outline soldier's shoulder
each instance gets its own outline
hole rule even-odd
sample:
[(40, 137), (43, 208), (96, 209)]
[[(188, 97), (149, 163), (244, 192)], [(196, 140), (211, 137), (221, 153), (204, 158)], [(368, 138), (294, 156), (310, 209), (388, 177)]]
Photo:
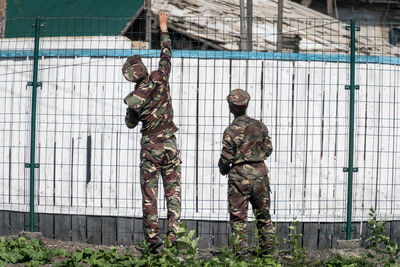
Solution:
[(251, 117), (248, 115), (244, 116), (243, 115), (243, 120), (249, 122), (256, 123), (254, 122), (258, 122), (260, 121), (256, 119)]
[(232, 137), (234, 137), (241, 134), (246, 127), (247, 124), (242, 122), (235, 121), (227, 128), (225, 132), (231, 136)]
[(260, 120), (249, 117), (248, 118), (248, 122), (249, 124), (258, 125), (261, 127), (265, 127), (265, 124)]
[(227, 135), (228, 135), (232, 137), (234, 134), (235, 136), (235, 131), (236, 133), (238, 129), (237, 125), (236, 125), (233, 123), (231, 124), (227, 127), (225, 128), (224, 132), (224, 136)]
[(238, 127), (240, 128), (245, 127), (250, 124), (253, 123), (254, 123), (255, 120), (250, 117), (246, 115), (244, 116), (242, 116), (234, 120), (232, 124), (234, 127)]
[(227, 126), (229, 127), (226, 127), (223, 133), (225, 135), (230, 133), (231, 129), (231, 125)]
[(257, 121), (259, 124), (261, 128), (267, 128), (266, 124), (260, 120), (257, 120)]

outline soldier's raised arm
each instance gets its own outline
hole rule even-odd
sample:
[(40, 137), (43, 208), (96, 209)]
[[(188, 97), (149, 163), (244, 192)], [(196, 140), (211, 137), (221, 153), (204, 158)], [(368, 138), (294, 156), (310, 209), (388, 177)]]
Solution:
[(172, 46), (168, 31), (167, 24), (168, 19), (169, 15), (168, 14), (161, 11), (160, 10), (158, 14), (159, 16), (159, 22), (161, 33), (161, 52), (159, 64), (158, 71), (162, 73), (164, 80), (168, 80), (171, 69), (171, 68)]

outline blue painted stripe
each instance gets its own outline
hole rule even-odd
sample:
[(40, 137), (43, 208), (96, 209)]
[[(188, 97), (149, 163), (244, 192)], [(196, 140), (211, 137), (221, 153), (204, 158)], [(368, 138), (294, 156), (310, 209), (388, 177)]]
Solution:
[[(174, 50), (173, 53), (173, 57), (184, 58), (219, 59), (249, 59), (254, 60), (258, 59), (273, 60), (304, 61), (340, 62), (349, 62), (349, 55), (325, 54), (289, 53), (265, 52), (226, 51)], [(44, 49), (39, 52), (39, 56), (58, 57), (126, 57), (137, 53), (143, 57), (159, 57), (160, 51), (152, 49), (148, 50), (116, 49), (70, 49), (48, 50)], [(400, 57), (376, 56), (369, 56), (361, 55), (356, 57), (356, 63), (374, 63), (400, 65)], [(0, 58), (29, 57), (33, 57), (33, 51), (29, 50), (0, 50)]]

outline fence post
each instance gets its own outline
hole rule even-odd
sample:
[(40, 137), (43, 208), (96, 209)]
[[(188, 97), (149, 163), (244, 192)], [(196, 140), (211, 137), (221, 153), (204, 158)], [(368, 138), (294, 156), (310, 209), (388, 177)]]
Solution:
[(350, 102), (349, 135), (349, 146), (348, 167), (343, 168), (343, 172), (348, 172), (348, 178), (347, 211), (346, 236), (346, 240), (351, 240), (352, 225), (352, 192), (353, 176), (353, 172), (357, 172), (358, 168), (353, 168), (354, 146), (354, 104), (355, 90), (359, 89), (359, 85), (355, 85), (355, 31), (357, 31), (361, 28), (355, 26), (355, 21), (351, 20), (350, 26), (346, 26), (346, 29), (351, 31), (350, 46), (350, 85), (346, 85), (345, 89), (350, 91)]
[(37, 87), (41, 87), (41, 82), (37, 81), (38, 69), (39, 43), (41, 22), (39, 17), (36, 17), (35, 24), (31, 25), (35, 28), (34, 47), (34, 55), (33, 78), (33, 82), (28, 82), (28, 86), (32, 86), (32, 100), (31, 123), (31, 136), (30, 159), (30, 163), (25, 163), (25, 167), (30, 169), (30, 213), (29, 228), (31, 232), (35, 232), (34, 209), (34, 193), (35, 195), (34, 186), (35, 181), (34, 176), (35, 172), (35, 168), (39, 168), (39, 164), (35, 162), (35, 149), (36, 127), (36, 113), (37, 91)]

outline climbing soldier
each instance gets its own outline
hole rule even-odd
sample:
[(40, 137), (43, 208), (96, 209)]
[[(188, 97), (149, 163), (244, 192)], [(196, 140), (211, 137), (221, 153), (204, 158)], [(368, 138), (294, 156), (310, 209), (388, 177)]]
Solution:
[(128, 106), (125, 121), (128, 128), (134, 128), (140, 120), (142, 124), (141, 133), (142, 133), (140, 154), (141, 164), (140, 177), (143, 207), (143, 228), (145, 238), (149, 245), (150, 251), (154, 253), (162, 245), (158, 221), (157, 202), (159, 173), (162, 177), (165, 195), (167, 201), (168, 215), (168, 231), (167, 235), (172, 244), (176, 245), (177, 240), (176, 236), (177, 224), (180, 220), (181, 208), (181, 161), (175, 135), (178, 129), (173, 122), (173, 110), (169, 82), (168, 83), (171, 67), (172, 46), (167, 27), (168, 14), (159, 11), (159, 22), (161, 33), (161, 54), (158, 69), (149, 74), (139, 55), (129, 56), (122, 68), (123, 75), (127, 81), (136, 83), (134, 90), (125, 97), (124, 101)]

